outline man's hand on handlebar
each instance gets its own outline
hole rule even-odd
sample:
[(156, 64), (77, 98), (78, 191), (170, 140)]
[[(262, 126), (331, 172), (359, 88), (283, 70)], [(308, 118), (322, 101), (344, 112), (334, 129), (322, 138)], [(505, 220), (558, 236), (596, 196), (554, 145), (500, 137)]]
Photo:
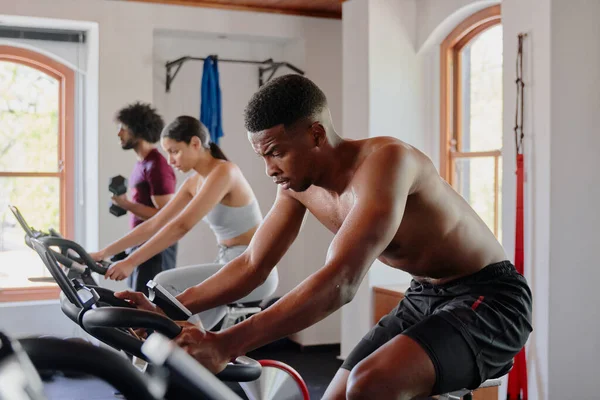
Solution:
[[(130, 303), (138, 308), (138, 309), (157, 313), (166, 316), (165, 312), (150, 301), (144, 294), (140, 292), (128, 291), (123, 291), (121, 292), (115, 292), (114, 295), (117, 298), (122, 299)], [(147, 337), (147, 333), (145, 329), (141, 328), (137, 329), (132, 330), (139, 338), (146, 339)]]
[(135, 306), (139, 309), (154, 312), (166, 316), (163, 310), (158, 307), (154, 304), (141, 292), (128, 291), (116, 292), (113, 295), (117, 298), (125, 300)]
[(197, 326), (186, 321), (176, 321), (182, 328), (182, 332), (173, 340), (182, 348), (210, 371), (215, 374), (224, 370), (230, 360), (226, 351), (226, 346), (222, 342), (218, 333), (208, 331), (201, 329)]

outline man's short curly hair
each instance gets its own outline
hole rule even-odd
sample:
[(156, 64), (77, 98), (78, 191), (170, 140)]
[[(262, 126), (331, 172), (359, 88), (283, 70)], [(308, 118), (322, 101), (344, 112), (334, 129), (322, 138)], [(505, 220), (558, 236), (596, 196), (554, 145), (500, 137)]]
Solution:
[(326, 97), (319, 87), (306, 77), (294, 74), (290, 74), (273, 79), (261, 87), (251, 98), (244, 112), (246, 130), (255, 133), (282, 124), (287, 127), (299, 120), (316, 114), (323, 110), (327, 105)]
[(137, 138), (145, 140), (150, 143), (155, 143), (159, 141), (161, 133), (164, 127), (164, 122), (162, 118), (151, 105), (146, 103), (136, 102), (125, 107), (118, 111), (116, 118), (119, 122), (127, 126), (134, 136)]

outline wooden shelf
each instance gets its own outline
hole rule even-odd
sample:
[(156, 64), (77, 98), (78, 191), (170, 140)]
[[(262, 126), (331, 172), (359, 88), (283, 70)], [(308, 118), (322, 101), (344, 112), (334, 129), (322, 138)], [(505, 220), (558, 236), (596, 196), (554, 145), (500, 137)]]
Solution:
[(373, 316), (373, 323), (375, 324), (384, 316), (397, 306), (400, 301), (404, 296), (404, 291), (408, 289), (409, 285), (407, 284), (397, 284), (395, 285), (389, 285), (373, 286), (374, 305)]

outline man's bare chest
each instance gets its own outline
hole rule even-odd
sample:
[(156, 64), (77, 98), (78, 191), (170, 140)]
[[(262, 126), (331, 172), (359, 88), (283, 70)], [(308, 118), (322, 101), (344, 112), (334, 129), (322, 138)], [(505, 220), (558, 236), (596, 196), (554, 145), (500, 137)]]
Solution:
[(353, 193), (349, 191), (339, 195), (332, 195), (328, 193), (321, 193), (309, 194), (302, 196), (301, 201), (314, 216), (328, 229), (336, 234), (348, 216), (355, 202), (355, 197)]

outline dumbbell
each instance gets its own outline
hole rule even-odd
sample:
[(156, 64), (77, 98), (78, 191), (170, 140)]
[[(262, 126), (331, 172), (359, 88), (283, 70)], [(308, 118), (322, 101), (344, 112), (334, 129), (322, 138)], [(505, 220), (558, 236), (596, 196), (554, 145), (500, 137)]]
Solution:
[[(115, 196), (119, 196), (125, 194), (127, 191), (127, 179), (120, 175), (116, 175), (118, 176), (112, 177), (109, 181), (109, 191)], [(118, 206), (111, 201), (109, 210), (112, 215), (119, 217), (124, 215), (128, 212), (126, 210)]]

